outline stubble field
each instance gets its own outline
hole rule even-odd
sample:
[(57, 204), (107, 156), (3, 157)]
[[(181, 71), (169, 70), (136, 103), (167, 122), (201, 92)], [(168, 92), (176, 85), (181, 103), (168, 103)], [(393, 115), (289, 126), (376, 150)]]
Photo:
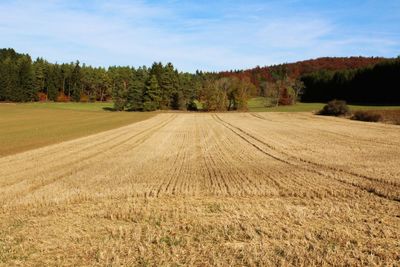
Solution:
[(62, 143), (0, 158), (0, 265), (56, 265), (195, 266), (336, 265), (396, 265), (400, 260), (400, 126), (369, 123), (317, 116), (307, 113), (238, 113), (198, 114), (164, 113), (131, 125)]

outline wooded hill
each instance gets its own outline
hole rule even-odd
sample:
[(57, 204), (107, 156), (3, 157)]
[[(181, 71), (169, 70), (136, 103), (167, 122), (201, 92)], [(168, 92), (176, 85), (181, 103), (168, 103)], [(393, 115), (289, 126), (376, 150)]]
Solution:
[(400, 104), (400, 58), (396, 59), (388, 60), (369, 67), (354, 69), (346, 69), (338, 71), (330, 71), (322, 70), (301, 76), (301, 79), (306, 88), (302, 96), (302, 102), (325, 102), (334, 99), (341, 99), (351, 103), (366, 104)]
[[(258, 95), (273, 97), (279, 90), (279, 104), (288, 104), (293, 103), (292, 97), (300, 96), (302, 102), (326, 102), (335, 99), (340, 99), (352, 103), (377, 104), (400, 104), (400, 58), (394, 59), (375, 57), (366, 58), (368, 57), (330, 58), (326, 57), (317, 59), (264, 67), (257, 67), (249, 70), (225, 72), (219, 73), (220, 77), (237, 77), (241, 79), (247, 78), (255, 85), (258, 90)], [(275, 88), (283, 82), (283, 86), (279, 89)]]
[(260, 90), (258, 94), (262, 95), (265, 82), (274, 82), (276, 79), (273, 74), (280, 69), (285, 69), (288, 78), (293, 79), (298, 79), (303, 75), (324, 70), (325, 71), (335, 71), (353, 69), (368, 67), (388, 60), (387, 58), (377, 57), (325, 57), (321, 58), (313, 59), (291, 63), (287, 63), (276, 65), (262, 67), (258, 66), (254, 68), (245, 70), (240, 70), (221, 72), (218, 74), (222, 77), (227, 77), (234, 76), (242, 79), (246, 77)]

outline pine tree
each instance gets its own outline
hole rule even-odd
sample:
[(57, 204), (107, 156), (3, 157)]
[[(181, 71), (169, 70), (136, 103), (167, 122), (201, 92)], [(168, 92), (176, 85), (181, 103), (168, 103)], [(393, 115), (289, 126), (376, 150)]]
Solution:
[(18, 67), (16, 62), (19, 57), (16, 52), (12, 49), (0, 49), (0, 100), (5, 101), (16, 101), (17, 97), (16, 95), (16, 91), (18, 84)]
[(160, 79), (159, 83), (161, 92), (161, 108), (164, 109), (168, 109), (170, 106), (172, 98), (172, 94), (177, 92), (178, 86), (178, 81), (177, 74), (174, 69), (173, 65), (169, 62), (164, 68), (162, 73)]
[(145, 90), (143, 98), (144, 101), (143, 106), (143, 110), (147, 111), (151, 111), (156, 110), (160, 108), (161, 94), (160, 88), (158, 82), (158, 81), (155, 75), (151, 75), (151, 78), (147, 81)]
[(34, 73), (31, 60), (29, 56), (25, 56), (21, 58), (20, 58), (18, 62), (18, 72), (17, 99), (14, 101), (18, 101), (23, 102), (37, 100), (37, 91), (34, 85)]
[(114, 102), (114, 109), (119, 111), (123, 111), (127, 105), (127, 99), (128, 89), (132, 80), (132, 69), (128, 67), (110, 67), (109, 70), (109, 74), (111, 78), (112, 82), (112, 94)]
[(1, 91), (2, 97), (1, 95), (1, 100), (6, 101), (18, 101), (18, 98), (15, 91), (18, 86), (18, 67), (15, 61), (9, 57), (4, 59), (2, 63), (2, 72), (0, 76), (0, 83)]
[(45, 85), (45, 75), (46, 77), (45, 68), (45, 62), (43, 59), (39, 58), (37, 58), (33, 64), (34, 76), (34, 85), (37, 91), (43, 93), (44, 93)]
[(183, 98), (183, 95), (181, 91), (175, 90), (171, 95), (171, 100), (170, 105), (172, 109), (177, 110), (183, 109), (185, 105)]
[(50, 64), (49, 64), (47, 65), (46, 66), (46, 70), (45, 89), (45, 93), (47, 94), (48, 100), (55, 101), (57, 100), (58, 93), (57, 82), (55, 66)]
[(138, 70), (133, 70), (133, 74), (132, 79), (129, 84), (127, 94), (127, 106), (128, 110), (135, 111), (139, 111), (143, 109), (143, 97), (145, 86), (145, 77), (143, 68)]
[(164, 68), (161, 62), (157, 63), (155, 61), (150, 69), (149, 74), (151, 76), (153, 76), (153, 74), (156, 78), (158, 82), (160, 82), (162, 73), (163, 73)]
[(78, 102), (80, 101), (80, 99), (82, 91), (82, 76), (81, 69), (79, 61), (77, 61), (71, 74), (71, 96), (73, 101)]
[(120, 81), (116, 82), (114, 87), (113, 88), (112, 94), (114, 102), (114, 109), (118, 111), (122, 111), (125, 109), (127, 96), (127, 86), (125, 82), (123, 81)]
[(0, 101), (5, 101), (7, 97), (7, 87), (8, 81), (7, 83), (8, 75), (7, 77), (8, 72), (6, 64), (4, 62), (0, 61)]
[(71, 84), (71, 78), (74, 67), (74, 64), (72, 63), (70, 64), (63, 64), (60, 66), (61, 86), (61, 90), (69, 99), (71, 96), (72, 91)]

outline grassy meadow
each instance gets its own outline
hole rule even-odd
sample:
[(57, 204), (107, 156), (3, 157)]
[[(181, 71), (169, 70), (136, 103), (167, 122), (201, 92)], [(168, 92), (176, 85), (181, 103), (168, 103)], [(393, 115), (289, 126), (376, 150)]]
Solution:
[(43, 108), (47, 109), (51, 109), (64, 110), (87, 111), (105, 111), (108, 109), (112, 109), (113, 107), (113, 103), (111, 102), (97, 102), (91, 103), (69, 102), (32, 102), (33, 103), (29, 103), (19, 104), (26, 107), (43, 109)]
[(0, 104), (0, 144), (0, 156), (8, 155), (80, 137), (115, 128), (146, 119), (152, 117), (155, 113), (110, 112), (103, 109), (112, 107), (112, 103), (37, 103), (15, 104), (5, 104)]
[[(294, 105), (285, 106), (271, 107), (266, 107), (265, 104), (268, 101), (262, 97), (257, 97), (249, 100), (248, 103), (248, 107), (249, 111), (254, 112), (310, 112), (319, 111), (326, 103), (303, 103), (299, 102)], [(396, 110), (400, 109), (400, 106), (370, 105), (348, 105), (352, 111), (365, 110)]]

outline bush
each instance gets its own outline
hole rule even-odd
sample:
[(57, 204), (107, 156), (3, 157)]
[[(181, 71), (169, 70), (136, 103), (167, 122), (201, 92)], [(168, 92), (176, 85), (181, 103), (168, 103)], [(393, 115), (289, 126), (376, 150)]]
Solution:
[(190, 101), (187, 105), (187, 110), (190, 111), (198, 111), (198, 108), (196, 102), (192, 100), (193, 101)]
[(119, 97), (115, 97), (117, 98), (114, 98), (114, 110), (117, 111), (121, 111), (125, 110), (126, 102), (123, 98)]
[(382, 120), (382, 115), (377, 113), (365, 111), (356, 111), (351, 118), (353, 120), (365, 121), (370, 122), (378, 122)]
[(96, 95), (92, 94), (90, 95), (89, 96), (89, 102), (93, 103), (96, 102), (97, 98), (96, 99)]
[(292, 105), (294, 101), (293, 102), (293, 98), (291, 94), (289, 94), (288, 89), (285, 88), (281, 93), (278, 102), (279, 100), (279, 105)]
[(40, 102), (44, 102), (48, 100), (47, 94), (40, 92), (38, 94), (38, 99)]
[(155, 103), (151, 101), (147, 101), (143, 103), (143, 111), (154, 111), (158, 108), (157, 107), (156, 103)]
[(328, 104), (323, 107), (323, 109), (318, 112), (319, 115), (336, 116), (340, 116), (347, 115), (350, 111), (345, 101), (337, 100), (333, 100), (329, 102), (328, 103)]
[(89, 96), (85, 94), (82, 93), (80, 96), (79, 102), (85, 103), (89, 102)]
[(58, 96), (57, 97), (56, 102), (69, 102), (70, 100), (71, 99), (62, 92), (59, 92)]

